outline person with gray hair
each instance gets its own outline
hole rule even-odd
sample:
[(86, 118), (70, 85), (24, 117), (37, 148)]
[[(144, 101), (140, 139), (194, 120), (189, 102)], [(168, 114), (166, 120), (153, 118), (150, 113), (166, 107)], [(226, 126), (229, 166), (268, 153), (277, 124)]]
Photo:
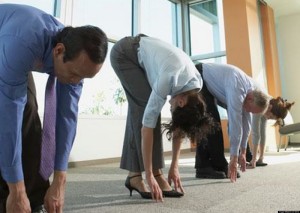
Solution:
[(207, 106), (207, 113), (210, 113), (215, 120), (221, 124), (220, 117), (217, 107), (217, 104), (227, 109), (228, 119), (230, 146), (230, 159), (229, 166), (224, 154), (224, 147), (222, 130), (221, 128), (208, 136), (197, 143), (196, 160), (195, 169), (196, 167), (196, 178), (208, 178), (217, 179), (230, 178), (232, 182), (236, 181), (236, 177), (241, 177), (237, 170), (238, 164), (240, 164), (241, 171), (246, 171), (246, 152), (247, 142), (251, 127), (251, 122), (252, 118), (251, 113), (264, 113), (268, 107), (269, 99), (268, 95), (258, 89), (253, 80), (239, 68), (233, 65), (213, 63), (196, 64), (196, 67), (202, 76), (204, 84), (201, 91)]

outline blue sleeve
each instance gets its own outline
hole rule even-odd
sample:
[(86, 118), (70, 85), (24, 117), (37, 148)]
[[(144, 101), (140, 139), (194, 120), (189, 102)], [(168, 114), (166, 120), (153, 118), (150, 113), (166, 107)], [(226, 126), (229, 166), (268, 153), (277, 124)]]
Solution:
[(55, 170), (66, 171), (68, 166), (68, 161), (72, 146), (75, 138), (77, 125), (78, 113), (78, 104), (82, 89), (83, 84), (82, 82), (77, 85), (66, 84), (62, 84), (57, 82), (57, 109), (56, 132), (56, 149), (55, 166)]
[(252, 114), (248, 112), (243, 111), (243, 126), (242, 124), (243, 129), (243, 133), (241, 143), (241, 148), (242, 148), (246, 149), (247, 147), (247, 143), (249, 136), (251, 128), (252, 118)]
[(0, 39), (0, 102), (0, 155), (0, 171), (5, 181), (13, 183), (23, 180), (23, 174), (21, 157), (22, 139), (21, 130), (22, 128), (23, 112), (26, 101), (27, 93), (27, 76), (32, 64), (33, 64), (34, 56), (31, 50), (25, 46), (23, 42), (14, 37), (6, 36), (1, 36)]
[(233, 86), (233, 87), (230, 91), (231, 94), (226, 94), (227, 98), (227, 108), (228, 116), (229, 128), (230, 148), (230, 154), (234, 156), (238, 156), (239, 154), (239, 150), (243, 135), (243, 105), (244, 97), (241, 95), (237, 95), (242, 93), (237, 91), (238, 89), (239, 88)]

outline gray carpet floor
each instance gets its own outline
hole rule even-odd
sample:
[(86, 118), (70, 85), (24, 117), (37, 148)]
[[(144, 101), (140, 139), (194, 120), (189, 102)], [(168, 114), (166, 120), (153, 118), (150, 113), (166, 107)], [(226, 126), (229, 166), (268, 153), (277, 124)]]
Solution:
[[(290, 212), (300, 212), (300, 148), (289, 148), (287, 151), (273, 152), (266, 153), (265, 161), (269, 166), (250, 169), (243, 173), (236, 183), (231, 183), (228, 178), (223, 180), (201, 179), (195, 179), (194, 159), (195, 153), (191, 152), (183, 154), (180, 159), (180, 172), (185, 192), (185, 196), (181, 198), (165, 198), (163, 203), (155, 203), (154, 201), (141, 199), (138, 193), (134, 192), (131, 198), (128, 191), (124, 184), (127, 175), (127, 171), (121, 170), (118, 162), (93, 166), (70, 168), (68, 172), (68, 177), (64, 212), (68, 212), (77, 213), (82, 212), (86, 213), (119, 212), (126, 213), (149, 212), (158, 213), (162, 212), (167, 213), (195, 213), (193, 212), (214, 213), (224, 212), (233, 213), (276, 213), (281, 211)], [(166, 167), (163, 172), (167, 175), (170, 164), (169, 155), (166, 158)]]

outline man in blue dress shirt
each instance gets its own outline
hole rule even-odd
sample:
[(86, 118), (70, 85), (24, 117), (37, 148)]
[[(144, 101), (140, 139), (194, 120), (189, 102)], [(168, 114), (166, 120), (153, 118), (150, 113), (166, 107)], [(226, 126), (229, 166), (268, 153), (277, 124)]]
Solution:
[[(23, 119), (23, 113), (27, 100), (27, 87), (30, 70), (53, 75), (57, 78), (56, 92), (57, 96), (56, 135), (56, 149), (53, 180), (49, 188), (45, 189), (42, 194), (40, 204), (43, 204), (48, 212), (61, 212), (64, 204), (64, 195), (68, 160), (76, 132), (78, 108), (78, 103), (81, 93), (84, 78), (92, 78), (99, 72), (105, 59), (107, 51), (107, 38), (104, 32), (97, 27), (91, 26), (75, 27), (65, 27), (52, 16), (38, 9), (29, 6), (12, 4), (0, 4), (0, 105), (0, 171), (2, 182), (0, 182), (0, 190), (6, 190), (10, 190), (6, 199), (6, 207), (1, 211), (24, 213), (30, 211), (37, 206), (30, 206), (31, 202), (26, 183), (24, 167), (22, 161), (22, 152), (27, 150), (22, 139), (26, 138), (21, 132)], [(41, 155), (39, 150), (31, 155)], [(32, 178), (40, 174), (32, 174)], [(4, 192), (0, 191), (1, 199)]]
[(212, 63), (200, 63), (195, 66), (201, 74), (203, 79), (203, 87), (202, 92), (206, 103), (208, 112), (220, 123), (220, 117), (217, 108), (216, 103), (227, 109), (229, 130), (228, 131), (230, 143), (230, 159), (229, 166), (224, 154), (224, 148), (222, 130), (217, 131), (201, 141), (197, 146), (196, 159), (196, 178), (209, 178), (220, 179), (228, 177), (233, 183), (238, 176), (237, 167), (239, 163), (243, 172), (246, 168), (246, 148), (251, 126), (251, 113), (262, 113), (268, 108), (269, 97), (259, 89), (252, 79), (237, 67), (232, 65)]

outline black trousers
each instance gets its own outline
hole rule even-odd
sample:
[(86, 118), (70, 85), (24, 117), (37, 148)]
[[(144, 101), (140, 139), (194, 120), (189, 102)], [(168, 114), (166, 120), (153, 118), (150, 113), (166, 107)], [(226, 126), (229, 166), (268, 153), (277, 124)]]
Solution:
[[(38, 108), (36, 98), (36, 91), (34, 81), (31, 72), (28, 77), (27, 98), (27, 102), (24, 111), (23, 115), (22, 134), (22, 161), (24, 177), (26, 192), (30, 202), (32, 209), (43, 204), (43, 200), (47, 190), (49, 187), (49, 181), (43, 180), (39, 173), (40, 162), (41, 152), (41, 136), (42, 132), (41, 123), (38, 113)], [(0, 213), (6, 213), (6, 202), (9, 191), (8, 187), (6, 183), (0, 173)]]
[[(208, 90), (205, 83), (205, 79), (203, 79), (203, 87), (201, 91), (204, 99), (207, 106), (207, 112), (213, 117), (216, 122), (220, 124), (220, 128), (216, 130), (213, 134), (209, 134), (206, 139), (202, 139), (201, 141), (197, 143), (195, 169), (199, 169), (207, 167), (211, 167), (218, 171), (227, 171), (228, 163), (225, 157), (224, 152), (224, 147), (223, 136), (221, 126), (221, 122), (219, 113), (217, 107), (216, 101), (214, 97)], [(196, 65), (196, 67), (202, 76), (202, 63)]]

